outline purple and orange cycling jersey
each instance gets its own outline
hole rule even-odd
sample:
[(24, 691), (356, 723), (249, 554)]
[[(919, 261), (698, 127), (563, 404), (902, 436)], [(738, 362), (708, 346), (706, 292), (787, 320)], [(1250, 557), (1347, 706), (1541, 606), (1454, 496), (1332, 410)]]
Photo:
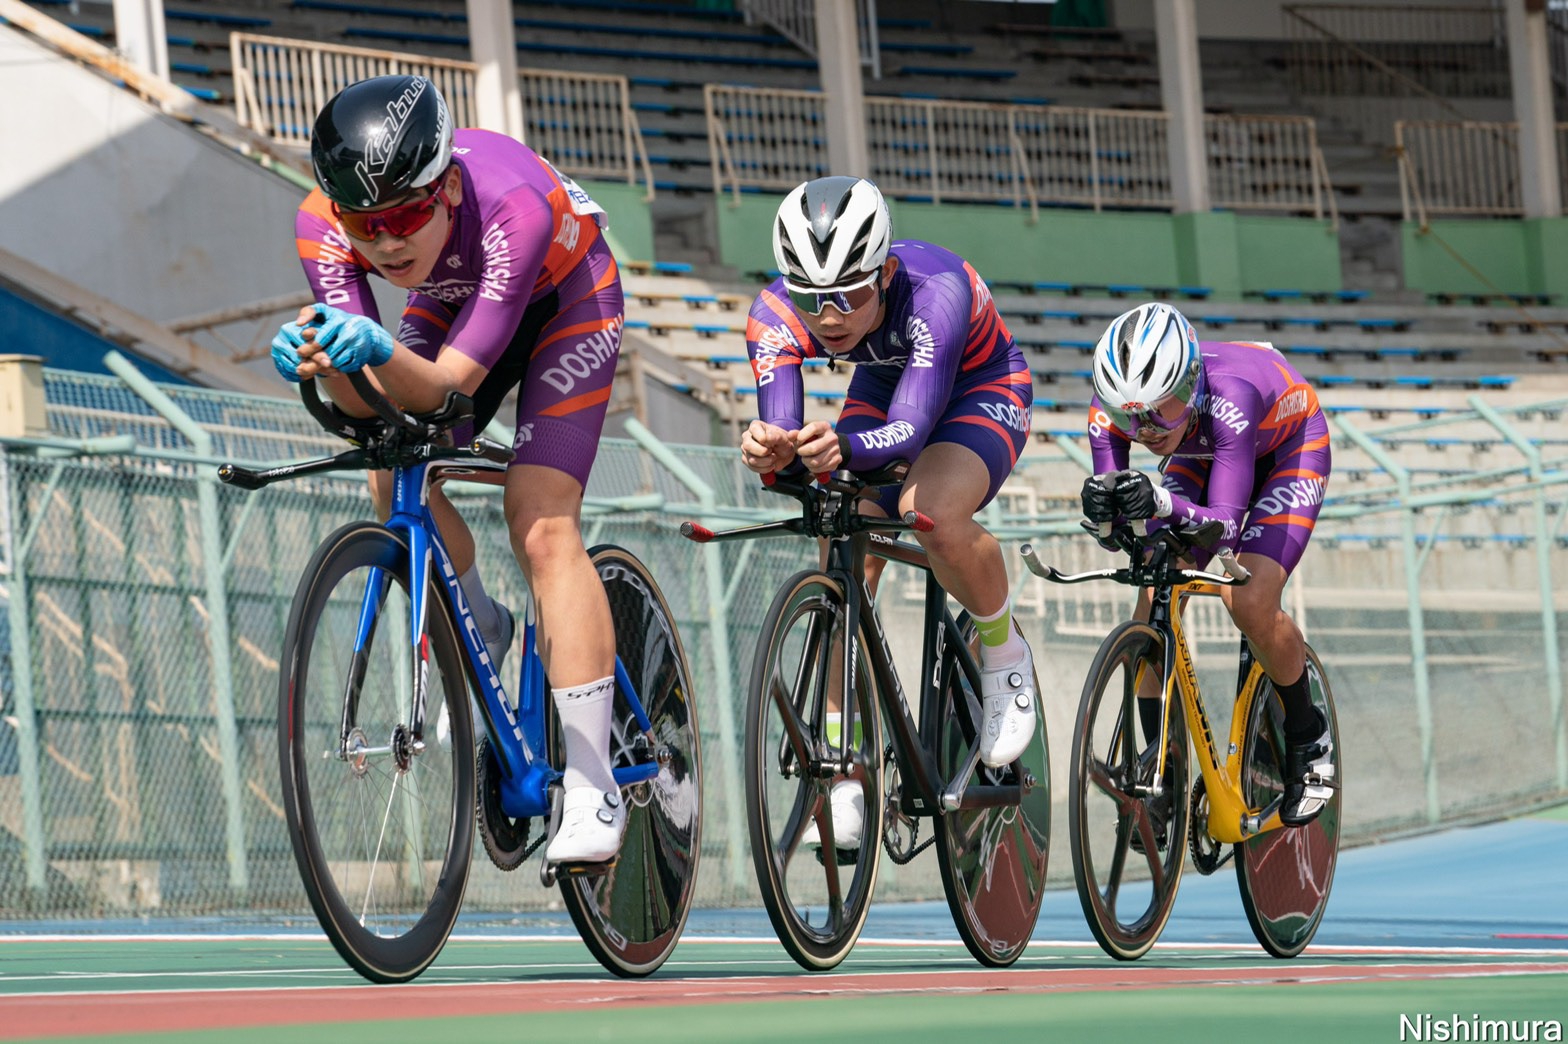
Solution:
[[(1243, 342), (1201, 342), (1207, 393), (1196, 406), (1198, 423), (1164, 466), (1164, 485), (1172, 494), (1172, 521), (1192, 525), (1217, 520), (1225, 527), (1221, 543), (1237, 550), (1265, 554), (1291, 570), (1298, 561), (1321, 508), (1331, 464), (1329, 430), (1314, 390), (1271, 344)], [(1128, 468), (1131, 441), (1128, 435), (1113, 425), (1096, 397), (1091, 401), (1088, 426), (1096, 475)]]
[[(781, 278), (761, 291), (747, 318), (747, 347), (757, 385), (759, 418), (788, 430), (799, 430), (804, 420), (803, 360), (828, 356), (855, 364), (855, 374), (838, 430), (848, 438), (851, 467), (868, 472), (896, 459), (913, 460), (941, 426), (937, 439), (962, 442), (977, 450), (994, 472), (1009, 472), (1028, 436), (1033, 388), (1028, 366), (997, 311), (985, 282), (963, 258), (936, 245), (912, 240), (893, 241), (890, 252), (898, 263), (885, 297), (886, 313), (883, 323), (850, 351), (832, 355), (811, 333), (790, 302)], [(954, 437), (952, 433), (968, 429), (973, 437)], [(953, 408), (966, 400), (968, 405), (956, 415)]]
[[(581, 263), (600, 238), (598, 221), (604, 213), (579, 188), (526, 146), (506, 136), (481, 130), (457, 130), (452, 155), (462, 173), (462, 202), (454, 210), (450, 237), (426, 281), (411, 291), (398, 331), (398, 341), (429, 359), (446, 343), (489, 369), (509, 343), (529, 303), (551, 292)], [(296, 245), (310, 283), (319, 301), (379, 319), (367, 279), (373, 268), (338, 225), (328, 200), (318, 189), (311, 192), (296, 216)]]
[[(605, 213), (575, 183), (526, 146), (506, 136), (480, 130), (458, 130), (454, 136), (453, 159), (462, 174), (462, 201), (453, 208), (449, 236), (426, 281), (410, 290), (397, 330), (397, 341), (424, 358), (433, 359), (447, 346), (481, 365), (489, 374), (474, 393), (476, 424), (482, 428), (511, 388), (521, 385), (514, 463), (543, 464), (569, 473), (586, 483), (607, 408), (623, 324), (623, 303), (617, 266), (600, 231), (607, 223)], [(374, 268), (339, 225), (328, 199), (317, 189), (308, 196), (296, 215), (296, 246), (316, 300), (379, 320), (369, 281)]]

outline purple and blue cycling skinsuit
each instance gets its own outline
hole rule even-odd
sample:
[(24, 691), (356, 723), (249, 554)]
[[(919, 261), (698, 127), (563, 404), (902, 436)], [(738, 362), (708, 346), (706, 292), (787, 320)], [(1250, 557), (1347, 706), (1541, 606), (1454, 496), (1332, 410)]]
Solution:
[[(1172, 495), (1173, 509), (1168, 524), (1199, 524), (1216, 519), (1225, 526), (1221, 544), (1241, 553), (1256, 553), (1278, 562), (1288, 575), (1299, 562), (1318, 517), (1332, 465), (1328, 425), (1313, 389), (1276, 349), (1265, 343), (1201, 342), (1207, 395), (1196, 407), (1199, 423), (1163, 466), (1163, 485)], [(1089, 427), (1096, 475), (1128, 468), (1130, 438), (1111, 424), (1097, 397), (1091, 401)]]
[[(936, 245), (912, 240), (893, 241), (889, 253), (899, 262), (886, 294), (886, 318), (864, 341), (835, 358), (856, 364), (835, 431), (848, 438), (848, 468), (869, 473), (895, 460), (913, 461), (926, 445), (949, 441), (969, 448), (984, 461), (991, 481), (983, 504), (991, 500), (1011, 472), (1028, 438), (1033, 395), (1030, 369), (997, 312), (985, 282), (963, 258)], [(799, 430), (804, 424), (804, 389), (800, 367), (805, 359), (833, 356), (811, 334), (790, 301), (781, 278), (761, 291), (748, 314), (747, 347), (757, 385), (759, 418), (787, 430)], [(891, 487), (878, 499), (884, 511), (894, 514), (899, 490)]]
[[(474, 396), (474, 431), (483, 430), (510, 389), (520, 386), (513, 464), (543, 465), (569, 474), (585, 485), (598, 447), (620, 345), (625, 310), (617, 265), (600, 231), (607, 222), (603, 211), (575, 184), (526, 146), (504, 135), (478, 130), (457, 130), (452, 155), (462, 174), (462, 202), (453, 209), (449, 237), (426, 282), (409, 291), (396, 339), (423, 358), (433, 360), (446, 345), (489, 370)], [(296, 245), (316, 300), (380, 321), (367, 277), (375, 270), (341, 229), (325, 196), (317, 188), (305, 199), (296, 216)], [(471, 436), (466, 429), (454, 433), (460, 441)]]

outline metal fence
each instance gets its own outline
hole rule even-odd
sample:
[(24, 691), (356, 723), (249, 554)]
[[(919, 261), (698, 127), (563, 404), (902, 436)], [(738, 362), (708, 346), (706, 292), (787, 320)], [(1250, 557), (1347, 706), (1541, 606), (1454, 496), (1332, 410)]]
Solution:
[[(1428, 214), (1504, 216), (1523, 215), (1524, 207), (1520, 182), (1519, 128), (1517, 123), (1474, 121), (1401, 121), (1395, 123), (1395, 143), (1400, 165), (1401, 196), (1405, 221), (1415, 220), (1424, 225)], [(1555, 140), (1562, 191), (1568, 194), (1568, 123), (1557, 123)]]
[[(214, 482), (213, 463), (231, 457), (270, 462), (334, 449), (297, 405), (185, 388), (161, 389), (198, 426), (179, 427), (116, 379), (46, 370), (50, 439), (7, 439), (0, 455), (0, 699), (0, 911), (13, 917), (150, 916), (239, 910), (309, 916), (284, 831), (276, 771), (277, 654), (293, 589), (316, 542), (342, 522), (369, 514), (370, 504), (357, 477), (315, 478), (244, 494)], [(1558, 658), (1568, 561), (1564, 554), (1568, 453), (1556, 432), (1564, 402), (1536, 408), (1451, 414), (1449, 434), (1471, 446), (1490, 439), (1494, 468), (1425, 466), (1443, 438), (1431, 424), (1366, 433), (1344, 421), (1334, 432), (1347, 491), (1331, 502), (1291, 590), (1293, 612), (1330, 667), (1346, 737), (1346, 837), (1354, 842), (1568, 797), (1568, 755)], [(698, 901), (711, 906), (755, 902), (744, 831), (739, 729), (751, 652), (772, 594), (785, 575), (816, 561), (810, 541), (783, 540), (697, 547), (677, 537), (678, 522), (692, 517), (714, 527), (777, 510), (730, 449), (605, 439), (589, 486), (586, 539), (622, 543), (647, 561), (666, 593), (691, 660), (705, 747), (705, 849)], [(1019, 617), (1041, 666), (1057, 802), (1066, 801), (1065, 755), (1079, 688), (1100, 635), (1129, 609), (1130, 591), (1090, 584), (1065, 595), (1033, 579), (1017, 581)], [(1080, 568), (1107, 561), (1066, 512), (1037, 513), (1066, 489), (1039, 490), (1025, 467), (989, 519), (1014, 561), (1019, 540), (1035, 541), (1047, 561)], [(516, 606), (525, 595), (493, 491), (458, 496), (477, 537), (479, 563), (492, 594)], [(545, 907), (553, 899), (527, 876), (496, 872), (478, 852), (467, 909), (503, 913)], [(1222, 729), (1234, 672), (1234, 633), (1213, 608), (1197, 635), (1201, 676)], [(879, 601), (899, 663), (917, 662), (918, 601), (895, 564)], [(888, 869), (878, 894), (886, 899), (940, 896), (934, 859)], [(1070, 877), (1064, 806), (1056, 806), (1052, 879)], [(617, 498), (650, 493), (662, 507), (614, 511)]]
[(1394, 119), (1463, 119), (1477, 115), (1456, 106), (1456, 100), (1493, 99), (1505, 102), (1511, 95), (1503, 8), (1402, 5), (1292, 4), (1282, 8), (1289, 69), (1295, 89), (1316, 109), (1358, 129), (1364, 140), (1386, 142)]
[[(474, 63), (388, 51), (233, 32), (230, 39), (237, 119), (242, 124), (289, 146), (308, 147), (312, 123), (322, 106), (343, 87), (368, 77), (396, 73), (418, 74), (430, 78), (447, 100), (456, 127), (478, 126), (474, 84), (477, 68)], [(625, 76), (519, 69), (526, 142), (569, 175), (645, 183), (650, 199), (654, 190), (651, 170)]]
[[(866, 96), (865, 109), (872, 176), (882, 190), (896, 197), (944, 200), (1007, 201), (1036, 210), (1041, 205), (1170, 209), (1175, 204), (1169, 176), (1168, 116), (1162, 112), (929, 100)], [(737, 198), (743, 188), (785, 190), (829, 171), (824, 129), (828, 99), (820, 92), (761, 89), (709, 84), (704, 91), (715, 194), (727, 191)], [(1205, 116), (1206, 153), (1214, 207), (1280, 211), (1338, 218), (1311, 117), (1214, 115)]]
[[(748, 19), (768, 25), (813, 57), (818, 55), (817, 42), (815, 0), (742, 0), (742, 7)], [(876, 0), (856, 0), (859, 50), (862, 65), (866, 66), (875, 80), (882, 76)]]

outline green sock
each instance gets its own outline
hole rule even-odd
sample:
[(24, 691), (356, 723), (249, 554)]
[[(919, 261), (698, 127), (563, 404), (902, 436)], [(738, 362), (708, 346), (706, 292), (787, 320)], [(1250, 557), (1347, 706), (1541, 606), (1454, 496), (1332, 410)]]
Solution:
[(983, 645), (993, 647), (1003, 646), (1008, 643), (1011, 633), (1011, 602), (1010, 597), (997, 614), (989, 618), (971, 614)]
[[(829, 746), (834, 749), (840, 749), (842, 733), (842, 713), (827, 712), (825, 716), (825, 731)], [(857, 749), (863, 742), (863, 735), (862, 720), (857, 717), (854, 729), (854, 742)]]

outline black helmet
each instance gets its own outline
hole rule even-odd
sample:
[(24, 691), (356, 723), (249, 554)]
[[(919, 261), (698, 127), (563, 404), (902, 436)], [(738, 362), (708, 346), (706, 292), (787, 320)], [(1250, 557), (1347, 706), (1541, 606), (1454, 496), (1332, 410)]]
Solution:
[(452, 123), (446, 103), (433, 83), (423, 76), (387, 75), (352, 83), (327, 102), (316, 119), (311, 137), (311, 157), (316, 180), (325, 194), (339, 205), (360, 209), (377, 207), (415, 188), (431, 183), (449, 167), (452, 149)]

